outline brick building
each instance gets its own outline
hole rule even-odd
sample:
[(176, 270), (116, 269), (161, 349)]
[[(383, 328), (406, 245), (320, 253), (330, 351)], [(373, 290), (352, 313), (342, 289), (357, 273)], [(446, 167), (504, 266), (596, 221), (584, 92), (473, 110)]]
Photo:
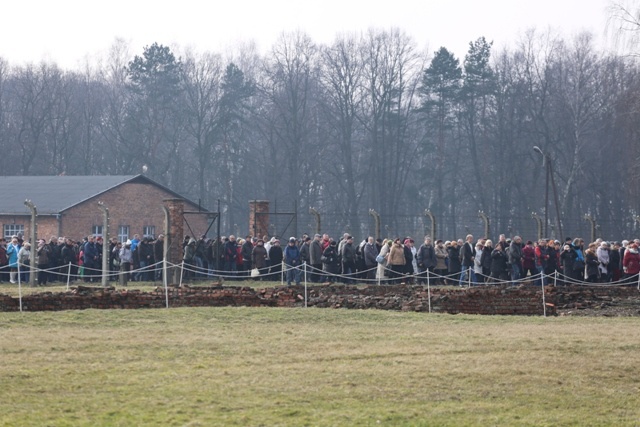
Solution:
[(135, 235), (156, 237), (164, 231), (164, 220), (163, 201), (169, 199), (180, 199), (184, 201), (184, 233), (195, 237), (206, 233), (210, 223), (211, 212), (201, 208), (195, 203), (143, 175), (135, 176), (20, 176), (2, 177), (2, 186), (0, 186), (0, 222), (4, 238), (20, 233), (27, 237), (30, 235), (31, 210), (25, 205), (25, 200), (31, 200), (37, 211), (37, 237), (47, 239), (52, 236), (65, 236), (74, 239), (79, 239), (90, 234), (103, 235), (103, 212), (97, 202), (102, 202), (109, 211), (109, 235), (123, 241)]

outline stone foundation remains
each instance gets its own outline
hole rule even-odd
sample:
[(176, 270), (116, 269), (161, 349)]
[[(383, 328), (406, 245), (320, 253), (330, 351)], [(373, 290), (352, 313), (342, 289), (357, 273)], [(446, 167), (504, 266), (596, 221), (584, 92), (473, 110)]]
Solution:
[[(542, 292), (540, 288), (530, 286), (510, 287), (473, 287), (468, 289), (450, 288), (431, 288), (431, 299), (426, 286), (401, 285), (397, 286), (362, 286), (332, 285), (328, 286), (308, 286), (308, 307), (331, 308), (364, 309), (428, 312), (430, 303), (433, 313), (500, 315), (543, 315), (546, 307), (546, 315), (554, 315), (558, 306), (579, 305), (589, 301), (606, 299), (613, 295), (638, 297), (639, 291), (632, 287), (600, 288), (585, 288), (575, 287), (559, 288), (545, 287), (545, 305), (543, 305)], [(24, 296), (22, 300), (23, 311), (54, 311), (63, 310), (165, 308), (166, 304), (165, 290), (161, 286), (150, 292), (135, 290), (78, 286), (67, 292), (46, 292)], [(239, 287), (214, 285), (207, 287), (169, 286), (169, 307), (212, 307), (235, 306), (262, 307), (304, 307), (304, 286), (262, 288)], [(15, 297), (0, 294), (0, 311), (19, 311), (19, 300)]]

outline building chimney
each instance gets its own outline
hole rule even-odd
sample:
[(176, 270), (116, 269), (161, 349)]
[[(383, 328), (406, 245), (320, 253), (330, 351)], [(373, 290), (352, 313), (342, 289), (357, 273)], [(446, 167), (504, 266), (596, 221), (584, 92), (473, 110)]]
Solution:
[(266, 235), (269, 235), (269, 201), (257, 200), (253, 200), (249, 202), (250, 206), (249, 231), (254, 237), (261, 238)]

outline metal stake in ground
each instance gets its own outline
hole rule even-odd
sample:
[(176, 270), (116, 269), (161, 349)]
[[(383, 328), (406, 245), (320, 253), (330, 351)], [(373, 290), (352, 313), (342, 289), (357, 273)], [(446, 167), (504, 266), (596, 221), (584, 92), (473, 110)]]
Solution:
[(305, 308), (309, 307), (308, 306), (307, 293), (307, 265), (306, 260), (303, 264), (304, 268), (304, 279), (305, 297)]
[(547, 317), (546, 310), (545, 290), (544, 285), (544, 275), (545, 274), (541, 273), (541, 282), (542, 294), (543, 310), (545, 319)]
[(17, 267), (18, 282), (19, 292), (19, 304), (20, 312), (23, 312), (22, 299), (21, 280), (20, 261), (18, 258)]
[(429, 313), (431, 313), (431, 300), (430, 285), (430, 281), (429, 270), (427, 269), (426, 273), (428, 293), (428, 303)]
[(72, 264), (70, 261), (68, 267), (67, 281), (66, 286), (66, 290), (69, 291), (70, 280), (70, 276), (72, 265)]
[(165, 291), (165, 296), (166, 308), (169, 308), (168, 284), (167, 276), (166, 271), (167, 273), (167, 264), (166, 253), (165, 251), (165, 256), (163, 259), (163, 279)]

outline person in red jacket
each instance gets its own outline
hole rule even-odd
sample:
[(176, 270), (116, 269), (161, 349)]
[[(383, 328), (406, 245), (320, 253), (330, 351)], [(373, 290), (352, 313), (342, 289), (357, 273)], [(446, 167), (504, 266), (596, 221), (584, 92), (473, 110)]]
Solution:
[(522, 249), (522, 261), (523, 271), (522, 278), (526, 278), (529, 274), (533, 277), (538, 273), (535, 267), (535, 249), (531, 240), (530, 239)]
[(623, 262), (623, 268), (625, 280), (628, 283), (632, 283), (638, 278), (634, 277), (640, 273), (640, 255), (637, 244), (631, 243), (627, 248), (624, 255)]

